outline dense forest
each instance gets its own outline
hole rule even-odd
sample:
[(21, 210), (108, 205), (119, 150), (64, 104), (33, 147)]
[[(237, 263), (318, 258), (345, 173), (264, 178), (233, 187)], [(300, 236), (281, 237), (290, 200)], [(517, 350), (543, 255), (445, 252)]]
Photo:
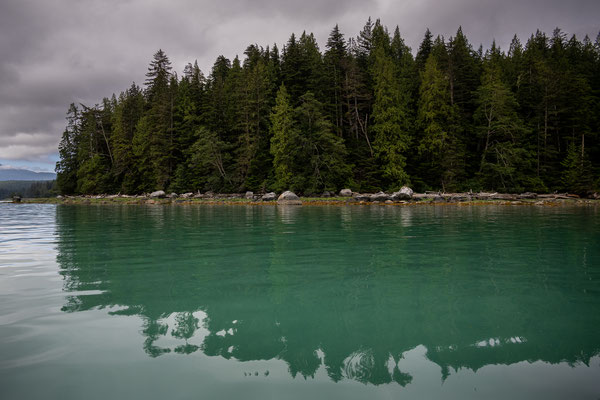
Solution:
[(491, 190), (507, 192), (534, 191), (566, 191), (583, 194), (598, 187), (600, 151), (600, 34), (593, 43), (587, 36), (581, 41), (557, 28), (550, 37), (539, 30), (523, 44), (516, 35), (506, 52), (493, 43), (489, 49), (473, 48), (460, 27), (453, 38), (436, 37), (427, 29), (416, 53), (405, 44), (397, 26), (392, 34), (380, 22), (369, 19), (357, 37), (345, 38), (336, 25), (331, 32), (322, 53), (313, 34), (292, 35), (283, 48), (248, 45), (242, 59), (219, 56), (206, 77), (196, 63), (187, 65), (179, 78), (165, 52), (159, 49), (151, 61), (143, 88), (136, 85), (93, 106), (71, 104), (67, 114), (67, 124), (59, 147), (60, 159), (56, 167), (58, 187), (63, 194), (122, 193), (134, 194), (160, 189), (177, 192), (202, 191), (228, 192), (290, 190), (313, 195), (346, 187), (361, 192), (396, 189), (407, 183), (417, 190)]

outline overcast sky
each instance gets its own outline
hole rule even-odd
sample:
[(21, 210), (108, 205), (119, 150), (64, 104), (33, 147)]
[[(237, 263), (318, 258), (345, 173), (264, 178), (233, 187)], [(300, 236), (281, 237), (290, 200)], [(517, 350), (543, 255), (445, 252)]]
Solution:
[(570, 35), (575, 33), (581, 40), (587, 33), (594, 41), (600, 29), (600, 1), (595, 0), (343, 0), (167, 0), (0, 0), (0, 164), (52, 171), (58, 157), (57, 146), (64, 128), (66, 109), (71, 102), (93, 105), (105, 97), (126, 89), (133, 81), (142, 84), (148, 63), (156, 50), (162, 48), (170, 58), (176, 71), (181, 72), (185, 64), (196, 60), (206, 74), (219, 54), (231, 58), (242, 54), (248, 44), (270, 45), (275, 42), (281, 47), (293, 32), (314, 32), (322, 48), (332, 27), (337, 23), (346, 37), (356, 36), (369, 16), (378, 17), (391, 30), (399, 24), (401, 34), (415, 52), (428, 26), (435, 35), (453, 36), (460, 24), (472, 45), (488, 47), (494, 38), (505, 50), (515, 32), (523, 42), (538, 28), (550, 34), (557, 26)]

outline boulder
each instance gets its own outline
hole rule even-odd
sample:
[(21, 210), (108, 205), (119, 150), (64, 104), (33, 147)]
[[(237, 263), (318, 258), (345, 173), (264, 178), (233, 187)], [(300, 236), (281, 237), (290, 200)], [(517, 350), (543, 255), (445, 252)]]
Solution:
[(347, 189), (344, 189), (340, 190), (339, 195), (341, 197), (352, 197), (353, 195), (353, 194), (352, 190), (345, 188)]
[(189, 193), (185, 193), (181, 195), (181, 197), (186, 199), (192, 197), (194, 194), (191, 192), (187, 192)]
[(270, 192), (265, 194), (261, 197), (262, 202), (263, 201), (273, 201), (277, 199), (277, 197), (276, 193), (272, 192)]
[(169, 198), (174, 199), (172, 198), (177, 198), (178, 196), (177, 194), (173, 192), (174, 193), (172, 193), (166, 196)]
[(247, 191), (244, 196), (245, 199), (253, 199), (254, 197), (254, 193), (251, 191)]
[(355, 200), (360, 202), (363, 201), (371, 201), (371, 195), (367, 194), (353, 193), (353, 196), (352, 196)]
[(164, 198), (166, 195), (164, 191), (162, 190), (158, 190), (160, 191), (157, 191), (150, 193), (149, 197), (152, 198)]
[(381, 201), (383, 202), (390, 199), (390, 196), (387, 194), (383, 192), (380, 192), (370, 195), (370, 201), (374, 201), (372, 202), (379, 201), (377, 202)]
[(414, 192), (413, 191), (410, 187), (404, 186), (399, 190), (400, 191), (395, 192), (391, 195), (392, 200), (410, 200), (413, 196)]
[(333, 193), (329, 191), (324, 191), (321, 195), (321, 197), (328, 198), (328, 197), (332, 197)]
[(277, 202), (278, 204), (293, 205), (301, 205), (302, 203), (299, 197), (294, 193), (290, 191), (285, 191), (278, 197)]
[(20, 203), (22, 199), (21, 196), (16, 195), (18, 196), (13, 196), (12, 198), (12, 202), (15, 203)]

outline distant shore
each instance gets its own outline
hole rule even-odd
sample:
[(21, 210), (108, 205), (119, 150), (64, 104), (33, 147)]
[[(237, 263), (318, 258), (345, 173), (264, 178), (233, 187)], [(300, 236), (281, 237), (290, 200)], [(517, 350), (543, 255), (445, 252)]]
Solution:
[[(387, 193), (380, 192), (373, 194), (365, 194), (355, 193), (351, 196), (343, 196), (299, 197), (302, 205), (310, 206), (329, 205), (340, 205), (361, 206), (365, 205), (378, 206), (448, 205), (480, 205), (484, 204), (507, 205), (525, 205), (548, 206), (600, 204), (600, 199), (594, 198), (583, 198), (570, 194), (538, 194), (534, 193), (514, 194), (490, 193), (413, 193), (409, 199), (397, 200)], [(50, 204), (129, 205), (193, 205), (197, 204), (212, 205), (274, 205), (282, 204), (275, 199), (262, 200), (260, 196), (240, 194), (202, 194), (198, 193), (191, 196), (178, 195), (174, 194), (157, 197), (153, 197), (149, 195), (98, 195), (76, 196), (61, 196), (46, 198), (23, 198), (19, 202), (23, 204)]]

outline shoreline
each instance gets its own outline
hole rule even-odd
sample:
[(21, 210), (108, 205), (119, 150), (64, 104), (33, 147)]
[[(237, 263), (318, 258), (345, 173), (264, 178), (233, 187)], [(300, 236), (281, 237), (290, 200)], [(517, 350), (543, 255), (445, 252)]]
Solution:
[[(579, 198), (574, 196), (560, 195), (529, 195), (525, 197), (521, 195), (493, 194), (415, 194), (411, 199), (401, 200), (372, 201), (364, 196), (346, 197), (300, 197), (302, 206), (388, 206), (451, 205), (466, 206), (491, 205), (560, 206), (572, 205), (583, 206), (600, 204), (600, 199)], [(264, 200), (250, 199), (228, 195), (217, 195), (206, 198), (183, 198), (179, 197), (165, 198), (152, 198), (145, 196), (121, 196), (115, 195), (101, 196), (70, 196), (46, 198), (24, 198), (17, 202), (6, 201), (3, 203), (16, 204), (50, 204), (73, 205), (230, 205), (267, 206), (286, 205), (274, 200)]]

